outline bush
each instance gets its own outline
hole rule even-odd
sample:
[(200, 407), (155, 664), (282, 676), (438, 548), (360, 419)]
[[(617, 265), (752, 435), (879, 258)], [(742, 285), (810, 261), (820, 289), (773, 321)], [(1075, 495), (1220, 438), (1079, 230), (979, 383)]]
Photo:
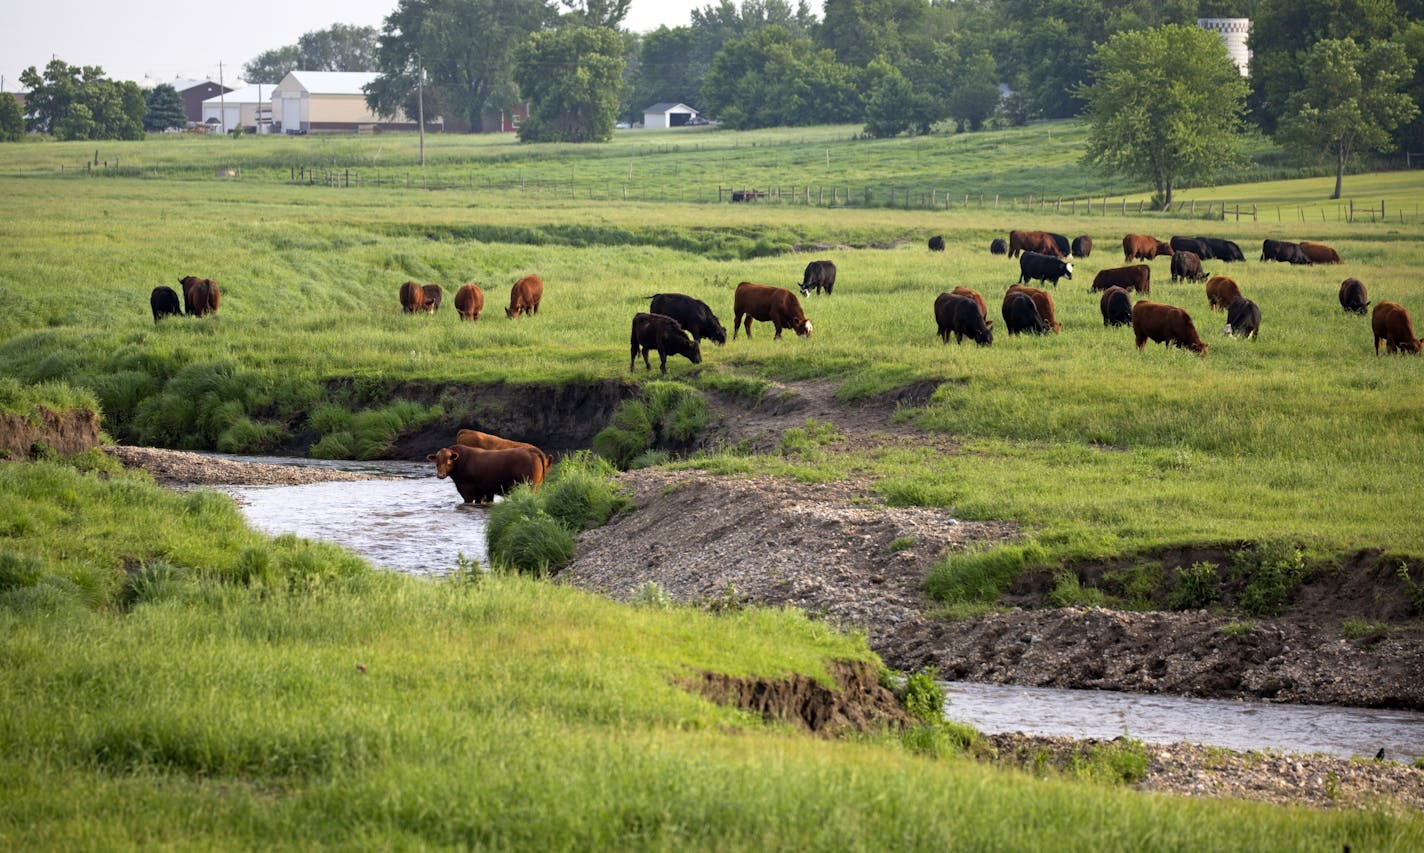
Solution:
[(1197, 562), (1188, 567), (1177, 570), (1176, 581), (1167, 598), (1167, 606), (1174, 611), (1204, 609), (1217, 602), (1219, 595), (1219, 577), (1217, 565), (1209, 562)]
[(938, 682), (938, 670), (933, 667), (927, 667), (906, 677), (903, 688), (902, 703), (909, 714), (917, 720), (927, 723), (942, 721), (946, 697), (945, 692)]
[(654, 381), (643, 386), (643, 400), (626, 400), (618, 406), (608, 424), (593, 440), (593, 450), (622, 470), (630, 468), (641, 455), (652, 449), (682, 450), (690, 447), (705, 430), (711, 419), (711, 411), (701, 393), (696, 388), (675, 382)]
[(586, 452), (580, 452), (565, 458), (555, 465), (542, 489), (536, 492), (526, 485), (517, 487), (491, 508), (487, 525), (487, 537), (492, 563), (519, 571), (542, 575), (561, 569), (573, 556), (577, 533), (588, 527), (601, 525), (629, 502), (610, 477), (615, 470), (605, 461)]
[(1260, 542), (1250, 549), (1237, 552), (1233, 558), (1233, 577), (1245, 584), (1236, 598), (1238, 606), (1247, 613), (1260, 616), (1274, 616), (1283, 612), (1296, 589), (1306, 580), (1308, 574), (1302, 551), (1289, 543), (1280, 541)]
[(934, 567), (925, 581), (925, 591), (933, 599), (950, 604), (967, 603), (989, 604), (997, 600), (1018, 574), (1027, 567), (1045, 564), (1048, 560), (1048, 552), (1036, 542), (1030, 541), (1021, 545), (1002, 547), (987, 551), (972, 551), (951, 556)]
[(571, 531), (577, 532), (587, 528), (602, 526), (617, 512), (629, 505), (629, 500), (610, 479), (615, 470), (607, 461), (585, 450), (562, 459), (553, 468), (541, 491), (544, 509)]

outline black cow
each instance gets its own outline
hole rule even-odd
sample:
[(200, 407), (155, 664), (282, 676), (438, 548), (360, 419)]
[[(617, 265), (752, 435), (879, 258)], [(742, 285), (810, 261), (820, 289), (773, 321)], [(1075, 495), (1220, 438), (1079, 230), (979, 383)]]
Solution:
[(726, 343), (725, 329), (708, 305), (700, 300), (678, 293), (659, 293), (650, 297), (649, 313), (672, 317), (698, 343), (705, 337), (720, 346)]
[(940, 235), (937, 235), (929, 238), (928, 245), (929, 250), (934, 251), (941, 252), (945, 250), (944, 238)]
[(1171, 263), (1171, 279), (1174, 283), (1180, 280), (1199, 281), (1208, 278), (1207, 274), (1203, 272), (1198, 255), (1188, 250), (1178, 249), (1174, 244), (1174, 253)]
[(1007, 253), (1008, 249), (1007, 242), (1002, 238), (994, 238), (990, 244), (990, 253), (996, 255), (1003, 255)]
[(1065, 277), (1072, 280), (1072, 264), (1061, 259), (1048, 255), (1035, 252), (1024, 252), (1020, 257), (1021, 275), (1017, 283), (1027, 283), (1031, 280), (1050, 282), (1055, 288), (1060, 278)]
[(155, 325), (163, 316), (181, 316), (182, 311), (178, 295), (171, 287), (161, 285), (154, 288), (151, 293), (150, 303)]
[(1263, 245), (1261, 261), (1271, 261), (1284, 262), (1296, 265), (1311, 265), (1312, 262), (1302, 249), (1298, 243), (1265, 239)]
[(1173, 236), (1169, 242), (1174, 252), (1190, 252), (1194, 254), (1200, 259), (1211, 259), (1212, 255), (1209, 248), (1203, 246), (1197, 237)]
[(1254, 302), (1243, 297), (1238, 297), (1229, 305), (1225, 334), (1253, 339), (1255, 339), (1261, 323), (1261, 312)]
[(1085, 235), (1074, 238), (1071, 246), (1072, 256), (1079, 258), (1088, 258), (1091, 254), (1093, 244), (1092, 237)]
[(951, 334), (955, 336), (957, 344), (961, 343), (966, 334), (979, 345), (987, 346), (992, 344), (991, 322), (986, 321), (978, 303), (971, 297), (942, 292), (935, 300), (934, 309), (938, 331), (943, 343), (947, 343)]
[(633, 319), (630, 340), (630, 370), (634, 370), (636, 358), (641, 350), (646, 369), (650, 370), (649, 351), (656, 348), (660, 356), (660, 367), (663, 374), (667, 373), (666, 365), (668, 354), (683, 355), (696, 365), (701, 362), (699, 344), (688, 337), (676, 320), (663, 315), (647, 313), (637, 313)]
[(1132, 304), (1128, 291), (1121, 287), (1113, 286), (1105, 290), (1100, 300), (1100, 309), (1105, 326), (1131, 325)]
[(1010, 335), (1015, 335), (1025, 332), (1040, 335), (1047, 334), (1049, 331), (1031, 297), (1026, 293), (1010, 290), (1006, 295), (1001, 309), (1002, 315)]
[(1051, 232), (1045, 232), (1051, 238), (1058, 249), (1060, 255), (1065, 258), (1071, 257), (1071, 245), (1069, 239), (1064, 235), (1058, 234)]
[(1364, 315), (1370, 303), (1367, 297), (1367, 290), (1361, 281), (1352, 277), (1343, 281), (1340, 287), (1338, 298), (1343, 309), (1348, 312)]
[(809, 262), (803, 274), (803, 281), (800, 287), (802, 296), (808, 296), (813, 289), (819, 294), (823, 288), (827, 295), (831, 294), (836, 278), (836, 268), (834, 262), (827, 260)]
[(1204, 250), (1210, 251), (1210, 255), (1205, 254), (1199, 255), (1204, 259), (1208, 258), (1228, 262), (1244, 262), (1245, 258), (1240, 246), (1233, 241), (1222, 239), (1197, 236), (1197, 240)]

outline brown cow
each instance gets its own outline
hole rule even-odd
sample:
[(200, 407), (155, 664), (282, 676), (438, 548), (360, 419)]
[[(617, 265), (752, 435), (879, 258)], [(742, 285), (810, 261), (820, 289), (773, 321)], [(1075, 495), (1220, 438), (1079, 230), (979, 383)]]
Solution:
[(1174, 283), (1180, 280), (1200, 281), (1209, 277), (1202, 270), (1200, 257), (1194, 252), (1186, 250), (1176, 250), (1172, 258), (1170, 267), (1171, 271), (1171, 279)]
[(1011, 230), (1009, 234), (1008, 249), (1008, 258), (1016, 257), (1023, 251), (1030, 251), (1062, 258), (1064, 254), (1059, 248), (1057, 243), (1049, 232)]
[(1151, 260), (1158, 256), (1172, 256), (1174, 252), (1170, 244), (1159, 240), (1152, 236), (1136, 234), (1127, 234), (1123, 239), (1124, 261), (1129, 262), (1135, 259)]
[(1209, 346), (1201, 340), (1188, 313), (1183, 309), (1169, 305), (1141, 300), (1132, 307), (1132, 324), (1137, 348), (1142, 352), (1148, 339), (1169, 346), (1181, 346), (1197, 352), (1204, 358)]
[(1327, 245), (1313, 242), (1301, 241), (1298, 245), (1307, 258), (1314, 264), (1335, 263), (1342, 263), (1341, 259), (1336, 250)]
[(399, 299), (404, 313), (414, 313), (425, 310), (425, 293), (422, 285), (412, 281), (407, 281), (401, 285), (399, 292)]
[(1129, 266), (1104, 269), (1097, 274), (1089, 292), (1104, 291), (1114, 286), (1140, 293), (1150, 293), (1150, 280), (1151, 270), (1150, 266), (1143, 264)]
[(443, 289), (437, 284), (423, 284), (422, 289), (424, 296), (424, 310), (428, 313), (435, 313), (439, 308), (443, 300)]
[(190, 315), (200, 317), (218, 310), (220, 299), (220, 290), (217, 282), (213, 280), (189, 275), (178, 280), (182, 289), (185, 312)]
[(1045, 290), (1019, 284), (1014, 284), (1007, 287), (1007, 292), (1021, 292), (1031, 297), (1043, 322), (1056, 333), (1061, 332), (1062, 324), (1056, 320), (1054, 303), (1051, 294)]
[[(974, 290), (966, 287), (959, 286), (954, 288), (950, 293), (950, 295), (964, 296), (972, 299), (978, 304), (981, 315), (987, 317), (987, 305), (981, 294)], [(988, 324), (992, 327), (992, 321)]]
[(1225, 309), (1231, 305), (1234, 300), (1242, 296), (1239, 286), (1234, 280), (1225, 276), (1217, 275), (1212, 277), (1206, 282), (1205, 289), (1211, 310), (1215, 311)]
[(745, 329), (750, 339), (753, 320), (771, 322), (775, 329), (774, 339), (780, 339), (783, 328), (791, 328), (800, 336), (809, 336), (812, 332), (812, 323), (806, 318), (794, 293), (787, 289), (744, 282), (738, 284), (734, 296), (734, 341), (745, 317)]
[(513, 319), (521, 315), (537, 314), (542, 297), (543, 289), (543, 283), (538, 275), (531, 274), (518, 280), (511, 288), (510, 304), (506, 311), (506, 317)]
[(1398, 304), (1390, 301), (1384, 301), (1377, 304), (1372, 314), (1372, 324), (1375, 351), (1378, 358), (1380, 342), (1385, 341), (1388, 354), (1400, 352), (1419, 354), (1424, 346), (1424, 342), (1414, 337), (1411, 318), (1408, 311)]
[(649, 352), (656, 349), (660, 357), (660, 368), (662, 375), (667, 373), (667, 359), (669, 355), (682, 355), (695, 364), (701, 364), (700, 346), (674, 318), (662, 314), (641, 312), (634, 315), (630, 332), (630, 370), (634, 370), (636, 359), (640, 351), (645, 361), (645, 369), (650, 370)]
[(527, 448), (514, 448), (497, 450), (482, 450), (456, 445), (440, 449), (426, 458), (435, 464), (437, 477), (443, 479), (448, 476), (453, 482), (465, 503), (490, 503), (497, 494), (504, 494), (519, 483), (528, 482), (536, 491), (543, 480), (545, 465), (539, 453)]
[(552, 462), (552, 457), (533, 444), (509, 439), (492, 434), (470, 429), (460, 429), (456, 434), (455, 444), (461, 446), (484, 450), (497, 450), (523, 448), (535, 451), (540, 457), (543, 462), (542, 480)]
[(468, 283), (461, 286), (455, 296), (454, 304), (457, 312), (462, 320), (478, 321), (484, 306), (484, 293), (478, 285), (472, 283)]

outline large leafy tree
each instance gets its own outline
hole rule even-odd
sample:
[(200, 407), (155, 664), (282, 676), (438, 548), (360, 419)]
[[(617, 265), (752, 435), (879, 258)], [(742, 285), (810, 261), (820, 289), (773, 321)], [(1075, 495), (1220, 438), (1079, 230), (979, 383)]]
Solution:
[(618, 109), (618, 100), (624, 66), (622, 39), (616, 31), (603, 27), (569, 27), (536, 33), (517, 50), (515, 60), (515, 79), (522, 93), (531, 103), (530, 117), (520, 125), (519, 138), (527, 142), (596, 142), (610, 140)]
[(25, 129), (24, 118), (17, 99), (13, 94), (0, 91), (0, 141), (18, 141), (24, 137)]
[(690, 20), (693, 42), (688, 59), (687, 80), (700, 91), (718, 53), (727, 45), (768, 27), (781, 26), (794, 37), (812, 37), (818, 25), (805, 0), (799, 0), (794, 8), (788, 0), (745, 0), (739, 5), (731, 0), (721, 0), (715, 5), (710, 4), (691, 11)]
[(836, 62), (831, 50), (818, 48), (808, 37), (795, 37), (784, 27), (774, 26), (756, 31), (745, 38), (727, 45), (717, 56), (703, 84), (703, 99), (708, 111), (728, 127), (741, 129), (781, 126), (794, 126), (851, 121), (863, 114), (857, 76), (846, 66)]
[(265, 51), (244, 65), (244, 77), (250, 83), (277, 84), (292, 70), (369, 72), (377, 69), (378, 31), (372, 27), (337, 23), (326, 29), (308, 32), (299, 37), (297, 44)]
[(145, 131), (161, 131), (171, 127), (182, 128), (186, 125), (186, 115), (181, 97), (172, 85), (164, 83), (155, 86), (146, 92), (145, 97), (147, 111), (144, 121)]
[(52, 134), (61, 139), (143, 139), (147, 105), (142, 92), (134, 82), (108, 80), (99, 66), (72, 66), (56, 58), (50, 62), (42, 74), (33, 65), (21, 73), (20, 81), (28, 90), (26, 105), (31, 117), (28, 122), (29, 129)]
[(632, 0), (560, 0), (560, 4), (570, 11), (564, 15), (564, 19), (585, 27), (617, 29), (625, 18)]
[(838, 61), (855, 68), (867, 67), (876, 58), (890, 59), (896, 54), (902, 39), (921, 32), (929, 5), (928, 0), (825, 0), (823, 24), (819, 32), (821, 44), (831, 49)]
[(265, 51), (244, 64), (244, 77), (247, 82), (254, 84), (266, 84), (277, 85), (291, 71), (302, 70), (300, 51), (298, 45), (288, 45)]
[(1401, 44), (1382, 40), (1363, 46), (1348, 38), (1320, 40), (1308, 51), (1302, 66), (1303, 86), (1287, 99), (1285, 114), (1280, 122), (1278, 137), (1299, 150), (1324, 153), (1333, 159), (1337, 177), (1331, 198), (1340, 199), (1344, 169), (1354, 152), (1391, 149), (1391, 133), (1395, 128), (1413, 119), (1419, 110), (1408, 95), (1400, 90), (1413, 75), (1412, 63)]
[(1170, 205), (1175, 187), (1181, 182), (1207, 178), (1216, 170), (1240, 160), (1244, 103), (1248, 88), (1217, 34), (1189, 25), (1170, 25), (1150, 30), (1124, 31), (1113, 36), (1093, 53), (1094, 82), (1080, 91), (1086, 102), (1090, 133), (1086, 162), (1151, 182), (1159, 205)]
[(693, 79), (689, 72), (694, 35), (691, 27), (669, 28), (664, 26), (646, 35), (642, 40), (637, 71), (631, 86), (629, 101), (630, 112), (627, 117), (631, 120), (640, 117), (643, 109), (652, 104), (660, 102), (680, 102), (701, 109), (700, 80)]
[(455, 115), (464, 118), (473, 129), (483, 130), (486, 115), (519, 102), (513, 79), (513, 57), (516, 47), (554, 20), (557, 12), (543, 0), (402, 0), (385, 20), (380, 39), (378, 59), (379, 78), (367, 90), (367, 104), (380, 115), (391, 115), (406, 108), (408, 116), (416, 114), (411, 106), (417, 87), (419, 70), (423, 68), (427, 80), (426, 113)]

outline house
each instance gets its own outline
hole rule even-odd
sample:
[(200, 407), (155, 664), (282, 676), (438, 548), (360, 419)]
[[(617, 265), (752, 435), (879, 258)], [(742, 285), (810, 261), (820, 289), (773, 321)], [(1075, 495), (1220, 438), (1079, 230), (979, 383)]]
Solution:
[(167, 83), (177, 91), (182, 102), (185, 116), (188, 122), (197, 124), (204, 122), (203, 102), (208, 99), (233, 90), (233, 89), (210, 80), (176, 79)]
[(697, 123), (699, 115), (698, 111), (682, 103), (660, 102), (644, 109), (644, 128), (660, 128), (679, 127)]
[(273, 116), (271, 95), (275, 89), (271, 84), (257, 84), (225, 93), (202, 102), (202, 122), (206, 125), (215, 125), (222, 133), (240, 127), (244, 132), (269, 133), (272, 129)]
[[(416, 130), (417, 122), (401, 113), (393, 119), (377, 116), (367, 105), (363, 87), (375, 80), (379, 75), (373, 72), (328, 72), (292, 71), (272, 90), (271, 103), (272, 115), (278, 132), (285, 134), (342, 131), (350, 132), (383, 129)], [(427, 126), (441, 126), (441, 120), (427, 118)]]

